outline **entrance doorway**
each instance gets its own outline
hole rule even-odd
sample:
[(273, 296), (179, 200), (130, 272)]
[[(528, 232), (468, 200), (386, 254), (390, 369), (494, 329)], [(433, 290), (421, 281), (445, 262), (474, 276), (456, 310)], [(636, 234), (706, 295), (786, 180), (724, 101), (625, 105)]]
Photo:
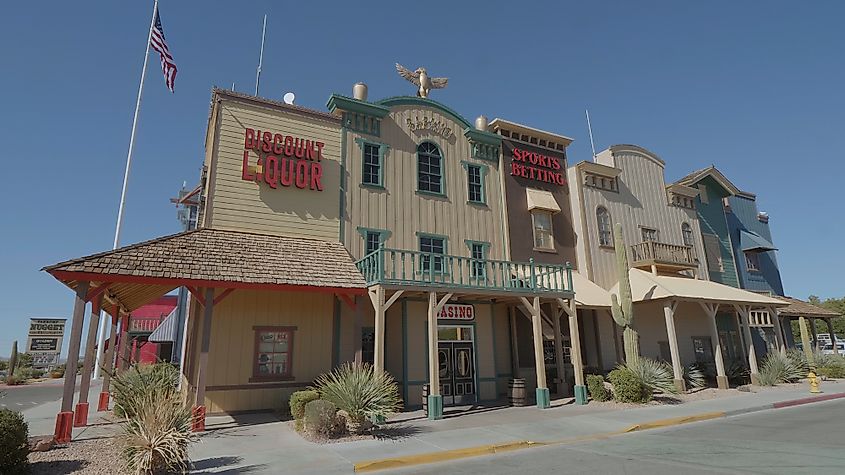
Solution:
[(471, 404), (477, 402), (477, 392), (473, 330), (473, 326), (438, 326), (438, 352), (439, 374), (444, 406)]

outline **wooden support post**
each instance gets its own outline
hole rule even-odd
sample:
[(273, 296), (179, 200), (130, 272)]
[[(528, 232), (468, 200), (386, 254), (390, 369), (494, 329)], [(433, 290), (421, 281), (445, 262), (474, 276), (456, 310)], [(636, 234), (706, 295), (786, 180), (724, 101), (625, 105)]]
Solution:
[(354, 353), (354, 363), (359, 365), (363, 363), (363, 304), (358, 301), (358, 297), (356, 295), (355, 300), (353, 331), (354, 345), (353, 343)]
[(77, 283), (76, 293), (72, 318), (71, 331), (67, 358), (61, 409), (57, 416), (54, 437), (57, 442), (63, 444), (70, 443), (72, 436), (73, 414), (73, 400), (75, 389), (76, 371), (81, 343), (81, 339), (86, 303), (85, 299), (89, 285), (89, 281), (82, 281)]
[(514, 314), (514, 308), (509, 306), (508, 310), (510, 329), (512, 365), (512, 378), (517, 379), (521, 376), (519, 376), (520, 367), (518, 345), (518, 338), (516, 322), (516, 317)]
[(208, 359), (212, 326), (212, 321), (214, 302), (214, 288), (207, 288), (205, 291), (205, 299), (203, 311), (202, 336), (200, 343), (201, 347), (199, 357), (197, 376), (195, 404), (192, 410), (192, 432), (201, 432), (205, 430), (205, 424), (206, 412), (205, 399)]
[(664, 311), (665, 322), (670, 350), (673, 373), (674, 383), (679, 392), (686, 392), (685, 381), (683, 375), (683, 365), (680, 356), (675, 325), (674, 314), (678, 303), (675, 299), (670, 301), (665, 302), (663, 307)]
[(717, 326), (716, 317), (719, 308), (719, 304), (715, 304), (700, 302), (701, 306), (707, 315), (711, 329), (711, 341), (717, 372), (717, 385), (719, 389), (729, 389), (729, 382), (726, 374), (723, 355)]
[(92, 303), (91, 313), (86, 341), (81, 378), (80, 390), (78, 402), (75, 409), (74, 420), (74, 427), (83, 427), (87, 426), (87, 422), (89, 410), (89, 395), (92, 372), (96, 355), (96, 348), (97, 330), (99, 327), (100, 309), (102, 300), (102, 295), (98, 295)]
[(832, 319), (829, 318), (825, 319), (828, 329), (832, 345), (833, 355), (839, 355), (839, 352), (837, 348), (837, 343), (834, 328), (832, 323)]
[(117, 336), (118, 323), (120, 311), (119, 306), (115, 304), (112, 312), (111, 319), (110, 334), (103, 364), (103, 381), (98, 402), (98, 412), (108, 411), (110, 392), (110, 381), (114, 368), (115, 348)]
[(570, 358), (572, 363), (575, 383), (574, 390), (576, 404), (587, 404), (588, 400), (588, 395), (583, 372), (584, 367), (579, 324), (578, 320), (576, 300), (571, 299), (567, 302), (562, 299), (557, 299), (558, 303), (567, 315), (569, 320), (570, 338)]
[(129, 341), (128, 343), (129, 335), (128, 329), (130, 322), (131, 315), (127, 314), (126, 313), (120, 323), (121, 327), (117, 354), (116, 369), (118, 374), (123, 372), (128, 368), (129, 352)]
[(374, 310), (374, 369), (376, 373), (383, 372), (384, 368), (384, 327), (385, 323), (384, 294), (384, 288), (379, 285), (369, 291)]
[(536, 391), (536, 404), (539, 409), (547, 409), (550, 405), (550, 397), (547, 385), (544, 358), (541, 313), (539, 297), (534, 297), (530, 303), (525, 297), (519, 297), (523, 305), (531, 317), (535, 364), (536, 380), (537, 384)]
[(780, 318), (775, 307), (770, 307), (768, 311), (771, 317), (771, 320), (774, 326), (774, 331), (776, 339), (776, 343), (778, 348), (779, 353), (784, 354), (786, 353), (786, 349), (785, 336), (782, 327)]
[(810, 328), (813, 341), (812, 342), (814, 352), (819, 352), (818, 337), (816, 325), (816, 318), (809, 318)]
[(749, 307), (738, 305), (734, 305), (734, 306), (740, 317), (743, 334), (745, 338), (745, 342), (747, 349), (746, 355), (747, 354), (750, 372), (750, 377), (752, 385), (759, 385), (759, 372), (755, 348), (750, 330), (749, 313)]
[(565, 371), (565, 367), (563, 351), (562, 333), (561, 328), (560, 319), (565, 310), (557, 308), (554, 312), (553, 324), (554, 336), (554, 347), (557, 375), (556, 388), (556, 392), (559, 397), (567, 396), (569, 392), (566, 384)]
[(441, 419), (443, 416), (443, 403), (442, 396), (440, 392), (439, 367), (438, 338), (438, 332), (437, 317), (443, 307), (453, 294), (449, 293), (438, 301), (437, 296), (435, 292), (429, 292), (427, 321), (428, 325), (428, 342), (429, 346), (428, 350), (429, 362), (429, 394), (427, 399), (428, 419), (433, 420)]

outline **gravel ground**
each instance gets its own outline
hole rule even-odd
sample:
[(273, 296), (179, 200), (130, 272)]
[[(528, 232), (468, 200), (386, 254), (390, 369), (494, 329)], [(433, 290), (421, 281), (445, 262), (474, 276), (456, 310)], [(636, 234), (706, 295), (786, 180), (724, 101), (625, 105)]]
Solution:
[(66, 446), (60, 446), (46, 452), (32, 452), (29, 456), (31, 471), (32, 475), (83, 474), (122, 474), (127, 473), (122, 466), (118, 448), (111, 438), (96, 439), (76, 441)]
[(647, 406), (668, 405), (675, 405), (693, 401), (714, 399), (749, 394), (747, 391), (741, 391), (737, 389), (720, 390), (713, 388), (707, 388), (683, 394), (671, 395), (657, 394), (650, 402), (645, 404), (631, 403), (619, 403), (611, 400), (606, 402), (590, 401), (589, 405), (594, 406), (612, 408), (630, 408)]

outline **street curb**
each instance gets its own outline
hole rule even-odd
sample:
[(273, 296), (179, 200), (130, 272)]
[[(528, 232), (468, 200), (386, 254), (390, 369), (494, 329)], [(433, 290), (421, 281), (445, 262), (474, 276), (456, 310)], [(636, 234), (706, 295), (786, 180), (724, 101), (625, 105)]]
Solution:
[(784, 408), (836, 399), (845, 398), (845, 392), (803, 398), (730, 411), (718, 411), (658, 420), (633, 425), (625, 429), (613, 432), (594, 434), (553, 441), (531, 441), (525, 440), (457, 449), (366, 461), (353, 464), (354, 472), (359, 473), (370, 472), (393, 468), (402, 468), (412, 466), (507, 452), (542, 446), (561, 445), (592, 440), (598, 440), (624, 434), (697, 422), (774, 409)]

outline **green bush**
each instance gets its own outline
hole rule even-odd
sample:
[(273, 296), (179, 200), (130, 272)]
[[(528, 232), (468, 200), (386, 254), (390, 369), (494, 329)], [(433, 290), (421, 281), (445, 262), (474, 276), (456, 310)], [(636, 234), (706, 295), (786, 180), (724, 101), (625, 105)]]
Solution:
[(779, 352), (775, 351), (768, 353), (759, 369), (759, 380), (761, 385), (766, 386), (772, 386), (781, 383), (795, 382), (806, 376), (808, 369), (802, 357), (800, 352), (791, 351), (784, 355)]
[(628, 368), (621, 365), (609, 373), (608, 378), (613, 387), (613, 395), (615, 400), (619, 402), (646, 403), (652, 399), (652, 391), (641, 384), (637, 376)]
[(706, 377), (703, 371), (694, 363), (684, 367), (683, 375), (686, 387), (690, 389), (699, 389), (706, 386)]
[(289, 403), (291, 415), (297, 420), (301, 420), (304, 416), (305, 410), (305, 406), (310, 402), (319, 399), (319, 393), (315, 390), (303, 390), (294, 392), (290, 397)]
[(838, 379), (845, 378), (845, 365), (837, 365), (833, 365), (821, 366), (817, 368), (817, 372), (819, 376), (823, 376), (827, 378)]
[(674, 382), (674, 376), (672, 367), (667, 363), (644, 357), (639, 357), (634, 363), (626, 363), (623, 365), (637, 380), (639, 384), (648, 394), (647, 400), (651, 400), (651, 394), (655, 391), (667, 394), (677, 394), (678, 390)]
[(332, 403), (328, 401), (317, 399), (306, 404), (303, 418), (305, 429), (312, 434), (321, 435), (325, 437), (334, 437), (343, 433), (345, 429), (345, 420), (337, 414), (337, 407)]
[(149, 401), (174, 395), (178, 395), (177, 386), (179, 378), (179, 372), (174, 366), (168, 363), (149, 364), (133, 365), (125, 371), (119, 374), (114, 374), (112, 378), (111, 391), (115, 401), (114, 411), (116, 415), (131, 419)]
[(31, 377), (34, 379), (38, 379), (43, 377), (45, 373), (45, 371), (41, 369), (32, 368), (31, 373)]
[(28, 461), (27, 459), (29, 451), (28, 438), (28, 426), (21, 414), (7, 409), (0, 409), (0, 473), (26, 473), (28, 470)]
[(26, 381), (14, 375), (10, 375), (5, 378), (5, 383), (10, 386), (13, 386), (25, 384)]
[(586, 379), (587, 387), (591, 398), (595, 401), (603, 402), (610, 399), (610, 394), (605, 386), (604, 376), (593, 374), (587, 374)]
[(350, 422), (350, 428), (355, 432), (365, 429), (363, 423), (369, 418), (383, 418), (399, 410), (402, 402), (396, 382), (390, 374), (386, 372), (376, 373), (370, 364), (345, 363), (329, 373), (321, 375), (315, 382), (316, 389), (319, 393), (321, 398), (332, 403), (347, 414)]
[(750, 383), (750, 373), (745, 364), (737, 360), (731, 360), (726, 367), (726, 375), (730, 383), (737, 385), (744, 385)]

